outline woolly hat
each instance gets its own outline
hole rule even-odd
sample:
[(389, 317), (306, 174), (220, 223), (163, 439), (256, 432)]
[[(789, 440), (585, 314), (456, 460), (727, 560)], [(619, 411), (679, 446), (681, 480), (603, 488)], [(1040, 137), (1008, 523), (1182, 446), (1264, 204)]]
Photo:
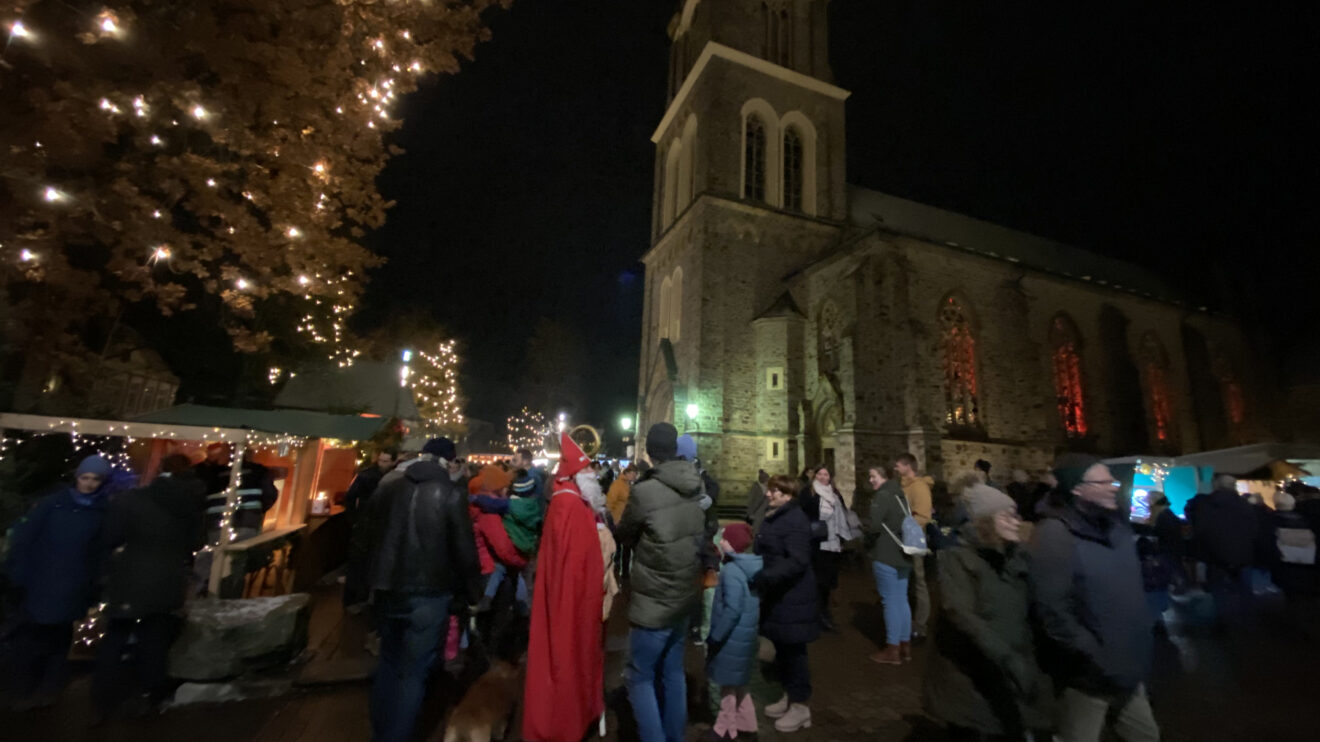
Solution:
[(79, 464), (75, 473), (75, 477), (90, 473), (96, 475), (103, 481), (107, 479), (111, 471), (111, 466), (107, 460), (99, 455), (91, 455), (83, 459)]
[(658, 463), (675, 459), (677, 454), (677, 440), (678, 436), (676, 428), (672, 424), (665, 422), (659, 422), (654, 424), (649, 428), (646, 439), (646, 453), (650, 458)]
[(435, 456), (448, 461), (453, 461), (456, 457), (456, 451), (454, 443), (449, 439), (445, 437), (439, 437), (428, 440), (422, 449), (422, 453)]
[(697, 445), (695, 440), (690, 434), (685, 434), (677, 438), (676, 445), (676, 457), (691, 461), (695, 461), (697, 457)]
[(1016, 505), (1012, 498), (997, 489), (985, 484), (978, 483), (966, 489), (963, 493), (962, 497), (967, 509), (969, 517), (973, 520), (996, 515), (1000, 511), (1014, 509)]
[(1295, 499), (1290, 493), (1280, 491), (1275, 494), (1274, 499), (1274, 504), (1276, 511), (1283, 512), (1293, 511), (1295, 507)]
[(1073, 491), (1084, 478), (1086, 471), (1095, 465), (1101, 463), (1100, 459), (1092, 455), (1079, 453), (1067, 453), (1057, 458), (1052, 469), (1057, 481), (1057, 491), (1066, 496), (1071, 497)]
[(498, 492), (509, 487), (512, 481), (512, 474), (500, 467), (495, 465), (487, 465), (482, 468), (480, 476), (483, 489), (492, 492)]
[(470, 478), (467, 483), (467, 488), (470, 495), (475, 495), (481, 492), (483, 484), (483, 480), (480, 472), (478, 475)]
[(557, 478), (565, 478), (573, 476), (590, 464), (590, 458), (586, 456), (578, 444), (570, 438), (567, 432), (562, 432), (561, 437), (561, 444), (560, 449), (561, 457), (555, 473)]
[(533, 474), (525, 473), (513, 482), (512, 487), (512, 493), (516, 495), (523, 496), (531, 494), (535, 490), (536, 481)]
[(740, 553), (746, 552), (751, 546), (753, 539), (753, 535), (751, 527), (745, 523), (732, 523), (725, 527), (723, 533), (723, 539), (728, 542), (735, 552)]

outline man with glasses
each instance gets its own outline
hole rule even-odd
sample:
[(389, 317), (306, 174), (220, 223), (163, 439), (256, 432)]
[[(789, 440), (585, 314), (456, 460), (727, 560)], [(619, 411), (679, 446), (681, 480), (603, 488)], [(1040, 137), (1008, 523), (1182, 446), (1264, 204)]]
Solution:
[(1057, 738), (1069, 742), (1098, 742), (1107, 724), (1123, 742), (1159, 740), (1159, 734), (1143, 684), (1149, 669), (1152, 626), (1145, 604), (1140, 568), (1131, 526), (1119, 511), (1119, 484), (1107, 466), (1094, 457), (1069, 453), (1056, 461), (1057, 497), (1064, 505), (1048, 513), (1035, 529), (1032, 549), (1036, 610), (1049, 643), (1041, 649), (1042, 662), (1063, 692), (1058, 705)]

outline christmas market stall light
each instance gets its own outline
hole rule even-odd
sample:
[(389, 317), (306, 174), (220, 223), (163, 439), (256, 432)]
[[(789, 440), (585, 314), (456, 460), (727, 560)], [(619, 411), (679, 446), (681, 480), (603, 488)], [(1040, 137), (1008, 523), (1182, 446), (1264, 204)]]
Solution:
[[(376, 179), (394, 153), (384, 139), (401, 125), (396, 105), (428, 75), (455, 73), (489, 35), (482, 13), (510, 0), (456, 0), (444, 3), (374, 3), (286, 4), (240, 0), (152, 5), (111, 0), (91, 4), (65, 0), (27, 0), (0, 12), (0, 33), (8, 32), (0, 58), (12, 98), (33, 103), (14, 108), (0, 137), (7, 164), (0, 185), (0, 242), (22, 246), (26, 269), (0, 274), (6, 282), (45, 282), (48, 290), (22, 295), (46, 298), (19, 306), (18, 326), (54, 323), (72, 327), (121, 310), (125, 295), (156, 303), (166, 315), (215, 294), (224, 303), (220, 321), (237, 349), (244, 352), (301, 344), (346, 367), (361, 356), (346, 327), (363, 290), (365, 273), (382, 262), (361, 240), (383, 224), (388, 203), (376, 189)], [(151, 266), (168, 260), (171, 271), (117, 271), (112, 280), (87, 282), (71, 251), (93, 249), (107, 252), (106, 265), (141, 264), (144, 246), (169, 245), (168, 252), (148, 247)], [(261, 321), (268, 301), (295, 306), (288, 322)], [(60, 152), (44, 133), (61, 131)], [(438, 417), (455, 420), (452, 408)]]

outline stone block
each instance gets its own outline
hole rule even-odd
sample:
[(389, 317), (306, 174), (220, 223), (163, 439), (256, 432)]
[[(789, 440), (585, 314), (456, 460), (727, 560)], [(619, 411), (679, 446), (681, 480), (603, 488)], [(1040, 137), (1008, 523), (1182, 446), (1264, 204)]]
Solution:
[(294, 659), (307, 647), (311, 597), (303, 592), (279, 597), (232, 600), (197, 601), (187, 606), (184, 628), (170, 651), (169, 670), (171, 677), (184, 680), (209, 681), (237, 677), (249, 671), (281, 666)]

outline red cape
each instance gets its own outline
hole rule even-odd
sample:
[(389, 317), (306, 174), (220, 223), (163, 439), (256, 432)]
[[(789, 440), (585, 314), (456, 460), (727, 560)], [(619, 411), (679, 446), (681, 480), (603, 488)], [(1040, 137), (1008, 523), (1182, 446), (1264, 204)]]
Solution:
[(536, 570), (526, 675), (522, 737), (529, 742), (580, 742), (590, 725), (604, 712), (602, 620), (604, 565), (594, 516), (571, 481), (555, 482), (555, 493), (547, 510)]

